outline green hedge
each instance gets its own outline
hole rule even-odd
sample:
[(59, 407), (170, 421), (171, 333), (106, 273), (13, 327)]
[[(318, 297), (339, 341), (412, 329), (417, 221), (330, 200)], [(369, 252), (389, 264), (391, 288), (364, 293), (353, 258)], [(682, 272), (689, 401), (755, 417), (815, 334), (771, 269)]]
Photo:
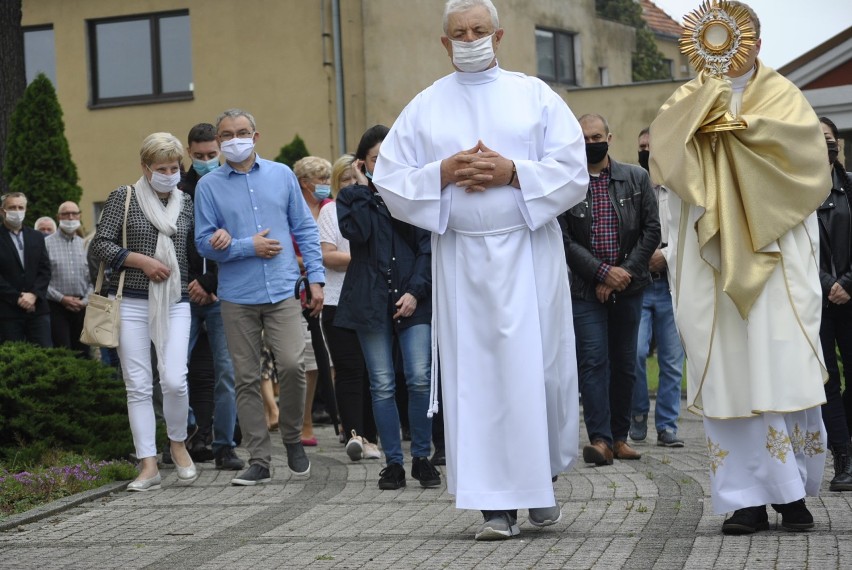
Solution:
[(0, 459), (20, 463), (35, 460), (48, 449), (60, 449), (77, 452), (98, 459), (126, 458), (133, 449), (127, 413), (125, 388), (112, 369), (96, 361), (78, 359), (71, 351), (64, 349), (47, 349), (23, 343), (0, 343)]

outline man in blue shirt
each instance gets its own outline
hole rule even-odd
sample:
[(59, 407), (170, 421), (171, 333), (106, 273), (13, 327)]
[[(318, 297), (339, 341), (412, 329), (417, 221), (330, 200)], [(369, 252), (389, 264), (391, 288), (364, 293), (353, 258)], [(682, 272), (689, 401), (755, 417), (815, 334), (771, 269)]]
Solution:
[(261, 360), (261, 332), (274, 355), (281, 385), (279, 403), (279, 425), (288, 456), (288, 466), (296, 478), (307, 478), (310, 473), (310, 463), (300, 442), (306, 392), (300, 300), (293, 295), (300, 271), (290, 235), (294, 236), (301, 252), (312, 294), (311, 315), (318, 315), (322, 309), (324, 276), (318, 229), (302, 196), (296, 177), (287, 166), (260, 158), (253, 150), (259, 135), (253, 115), (239, 109), (230, 109), (219, 116), (216, 126), (218, 143), (227, 163), (200, 179), (196, 189), (195, 239), (199, 254), (219, 263), (218, 291), (228, 345), (235, 371), (237, 408), (244, 444), (250, 453), (249, 468), (232, 481), (232, 485), (253, 485), (270, 482), (271, 440), (265, 419), (260, 388)]

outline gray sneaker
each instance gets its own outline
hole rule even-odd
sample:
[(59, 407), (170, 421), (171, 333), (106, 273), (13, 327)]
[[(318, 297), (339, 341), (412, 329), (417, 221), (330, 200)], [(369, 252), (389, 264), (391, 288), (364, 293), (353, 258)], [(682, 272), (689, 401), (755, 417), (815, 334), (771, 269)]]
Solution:
[(310, 462), (304, 450), (302, 443), (285, 444), (288, 466), (294, 478), (299, 479), (307, 479), (310, 475)]
[(646, 439), (647, 435), (647, 414), (642, 414), (640, 415), (632, 416), (628, 436), (634, 441), (642, 441)]
[(271, 482), (271, 475), (269, 469), (257, 463), (249, 465), (249, 468), (237, 477), (231, 480), (231, 485), (238, 486), (253, 486), (260, 484)]
[(475, 535), (475, 540), (480, 541), (505, 540), (517, 535), (520, 533), (516, 518), (506, 511), (496, 511), (488, 513), (487, 520), (480, 526)]
[(657, 441), (657, 445), (665, 447), (676, 448), (684, 447), (684, 441), (678, 437), (674, 431), (668, 429), (658, 433)]
[(558, 523), (561, 519), (562, 513), (558, 502), (555, 506), (546, 508), (530, 508), (529, 511), (528, 520), (533, 526), (540, 527), (549, 526)]

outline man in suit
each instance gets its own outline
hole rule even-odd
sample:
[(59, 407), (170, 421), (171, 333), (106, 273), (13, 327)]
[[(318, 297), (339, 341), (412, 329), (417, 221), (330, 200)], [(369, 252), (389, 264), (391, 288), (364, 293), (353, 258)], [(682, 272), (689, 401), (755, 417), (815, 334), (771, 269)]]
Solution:
[(26, 341), (46, 347), (52, 347), (49, 308), (47, 300), (47, 291), (51, 276), (50, 263), (42, 232), (23, 226), (27, 203), (26, 195), (19, 192), (13, 192), (0, 198), (0, 209), (3, 213), (3, 227), (0, 231), (0, 343), (11, 341)]

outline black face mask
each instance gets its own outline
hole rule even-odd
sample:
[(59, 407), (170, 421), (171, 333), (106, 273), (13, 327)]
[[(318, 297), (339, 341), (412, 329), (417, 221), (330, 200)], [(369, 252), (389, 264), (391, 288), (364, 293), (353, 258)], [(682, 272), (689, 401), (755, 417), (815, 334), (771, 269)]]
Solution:
[(638, 153), (638, 161), (641, 167), (648, 171), (649, 171), (649, 162), (650, 150), (640, 150)]
[(829, 163), (832, 164), (836, 162), (839, 154), (839, 148), (837, 142), (831, 141), (827, 141)]
[(586, 149), (587, 160), (589, 164), (597, 164), (604, 160), (608, 152), (608, 142), (597, 142), (595, 143), (586, 143), (585, 147)]

